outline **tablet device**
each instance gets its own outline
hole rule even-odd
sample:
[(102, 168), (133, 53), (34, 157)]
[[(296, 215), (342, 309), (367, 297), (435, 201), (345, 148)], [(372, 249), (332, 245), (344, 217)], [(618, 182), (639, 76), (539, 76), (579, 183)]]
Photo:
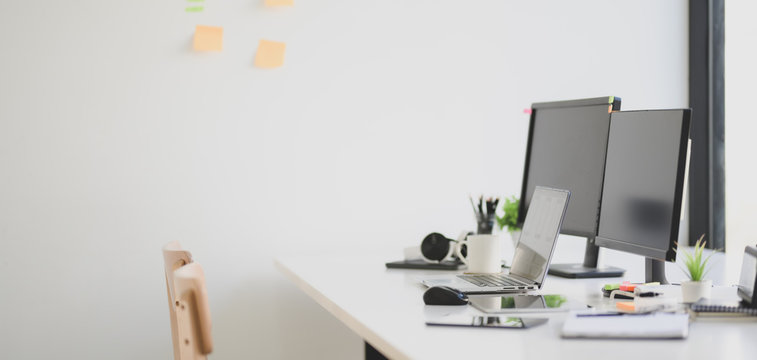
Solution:
[(584, 304), (573, 301), (562, 295), (539, 295), (513, 294), (511, 295), (498, 295), (494, 296), (488, 295), (469, 295), (469, 299), (472, 305), (483, 312), (490, 313), (516, 313), (539, 312), (561, 312), (571, 310), (583, 310), (588, 307)]
[(485, 315), (456, 314), (452, 315), (441, 316), (427, 319), (426, 324), (430, 326), (449, 326), (470, 327), (493, 328), (526, 329), (546, 323), (549, 319), (541, 318), (528, 318), (512, 317), (501, 315)]

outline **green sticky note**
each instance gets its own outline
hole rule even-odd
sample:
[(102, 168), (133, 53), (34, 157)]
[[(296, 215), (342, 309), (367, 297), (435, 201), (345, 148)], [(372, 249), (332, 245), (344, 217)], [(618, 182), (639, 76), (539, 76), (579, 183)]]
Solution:
[(604, 290), (610, 291), (614, 290), (618, 290), (620, 286), (620, 284), (608, 284), (604, 285)]
[(185, 8), (185, 11), (188, 12), (199, 12), (203, 11), (204, 8), (201, 6), (196, 6), (194, 7), (189, 7)]

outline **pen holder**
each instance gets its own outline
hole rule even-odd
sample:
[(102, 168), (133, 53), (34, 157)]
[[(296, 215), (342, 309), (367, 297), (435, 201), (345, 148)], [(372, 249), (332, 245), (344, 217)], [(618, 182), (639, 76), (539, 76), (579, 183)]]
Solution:
[(491, 220), (483, 221), (477, 223), (477, 234), (482, 234), (480, 235), (488, 234), (492, 234), (492, 233), (494, 226), (494, 221), (493, 219)]

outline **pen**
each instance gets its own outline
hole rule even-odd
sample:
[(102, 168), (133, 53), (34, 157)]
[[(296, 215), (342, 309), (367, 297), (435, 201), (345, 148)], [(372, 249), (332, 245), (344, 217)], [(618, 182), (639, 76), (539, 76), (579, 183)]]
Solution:
[(607, 313), (585, 314), (578, 314), (575, 316), (580, 317), (598, 317), (617, 316), (623, 316), (630, 315), (628, 316), (637, 315), (648, 315), (648, 313), (628, 313), (616, 312), (610, 312), (612, 313)]
[(483, 196), (481, 196), (479, 197), (478, 208), (479, 212), (481, 215), (481, 220), (484, 220), (483, 216), (484, 216), (483, 208), (482, 206), (483, 200)]
[(477, 222), (480, 222), (481, 220), (481, 216), (476, 209), (476, 207), (473, 200), (471, 195), (469, 195), (469, 199), (473, 210), (474, 212), (474, 217)]

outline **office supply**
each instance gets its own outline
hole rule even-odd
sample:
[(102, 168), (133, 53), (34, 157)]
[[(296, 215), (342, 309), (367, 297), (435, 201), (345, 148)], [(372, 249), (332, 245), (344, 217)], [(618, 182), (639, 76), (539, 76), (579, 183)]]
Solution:
[(656, 281), (666, 285), (664, 261), (674, 261), (676, 254), (674, 250), (678, 238), (689, 146), (690, 109), (614, 112), (610, 115), (610, 126), (604, 182), (602, 194), (598, 235), (595, 242), (600, 246), (646, 256), (646, 282)]
[(443, 285), (452, 287), (469, 294), (482, 293), (494, 293), (523, 292), (540, 289), (543, 284), (569, 200), (570, 195), (569, 191), (542, 187), (536, 187), (531, 200), (532, 204), (523, 227), (521, 238), (515, 250), (509, 274), (463, 275), (431, 276), (420, 279), (423, 284), (427, 286)]
[(620, 301), (622, 302), (617, 302), (615, 303), (616, 309), (622, 312), (627, 313), (634, 313), (636, 310), (635, 306), (633, 301)]
[(757, 288), (757, 246), (746, 246), (738, 285), (738, 294), (746, 304), (754, 308), (757, 308), (757, 295), (755, 292), (755, 288)]
[(420, 259), (409, 259), (405, 260), (402, 260), (385, 263), (386, 268), (393, 269), (406, 269), (429, 270), (461, 270), (468, 269), (466, 265), (457, 259), (451, 260), (446, 260), (439, 262), (433, 263)]
[(539, 295), (513, 294), (511, 295), (473, 295), (469, 296), (470, 303), (476, 308), (486, 313), (538, 313), (561, 312), (572, 310), (585, 310), (587, 305), (570, 299), (563, 295), (552, 294), (548, 295)]
[(664, 295), (666, 290), (671, 288), (672, 285), (662, 285), (658, 282), (650, 282), (652, 283), (636, 284), (634, 288), (634, 294), (637, 296), (644, 297)]
[(620, 290), (620, 284), (607, 284), (602, 287), (603, 297), (612, 297), (615, 299), (633, 299), (633, 294), (628, 294), (627, 292)]
[(636, 297), (651, 297), (663, 295), (663, 292), (659, 292), (660, 288), (659, 289), (660, 284), (656, 282), (641, 284), (631, 283), (626, 281), (620, 284), (607, 284), (602, 287), (603, 296), (615, 299), (632, 299)]
[(450, 314), (436, 317), (431, 317), (426, 320), (426, 324), (432, 326), (447, 326), (470, 327), (518, 329), (522, 329), (529, 328), (544, 324), (549, 320), (545, 318), (526, 318), (490, 315), (483, 316), (455, 314)]
[(265, 0), (265, 5), (269, 7), (288, 6), (294, 6), (294, 0)]
[(632, 284), (628, 282), (624, 282), (620, 284), (619, 289), (619, 290), (624, 291), (633, 292), (635, 289), (636, 284)]
[[(475, 235), (468, 235), (464, 240), (460, 241), (455, 244), (455, 253), (458, 259), (459, 259), (468, 266), (466, 273), (499, 273), (503, 270), (501, 268), (502, 240), (500, 236), (488, 234), (479, 234)], [(462, 251), (464, 245), (467, 249), (467, 254), (463, 254)]]
[(479, 197), (477, 206), (474, 203), (472, 197), (468, 196), (474, 212), (474, 217), (477, 223), (477, 234), (491, 234), (496, 220), (496, 208), (500, 198), (495, 198), (489, 197), (484, 201), (483, 195)]
[(748, 307), (748, 303), (742, 301), (713, 299), (701, 299), (691, 305), (691, 310), (697, 314), (697, 316), (757, 316), (757, 308)]
[(600, 200), (602, 196), (602, 188), (611, 112), (620, 110), (621, 100), (616, 96), (556, 102), (533, 103), (531, 112), (518, 222), (522, 226), (530, 204), (531, 196), (536, 186), (546, 186), (569, 190), (572, 196), (561, 231), (562, 234), (579, 236), (587, 238), (583, 264), (552, 264), (549, 269), (549, 274), (573, 278), (602, 277), (617, 277), (623, 275), (623, 269), (612, 267), (597, 267), (599, 249), (594, 244), (598, 226)]
[(675, 311), (680, 309), (679, 298), (667, 297), (643, 297), (635, 296), (632, 301), (620, 301), (615, 303), (617, 310), (628, 313), (649, 313), (659, 311)]
[(636, 315), (640, 315), (642, 314), (637, 314), (621, 312), (603, 312), (601, 313), (578, 313), (574, 316), (579, 317), (594, 317), (613, 316)]
[(423, 297), (424, 303), (427, 305), (465, 305), (469, 303), (468, 297), (463, 293), (450, 287), (444, 286), (435, 286), (429, 288), (424, 292)]
[(282, 42), (278, 42), (260, 39), (254, 62), (254, 66), (261, 68), (274, 68), (283, 66), (286, 44)]
[(473, 201), (472, 196), (469, 195), (469, 199), (474, 213), (474, 218), (476, 222), (477, 223), (481, 222), (483, 219), (482, 215), (477, 208)]
[(629, 292), (616, 289), (610, 292), (609, 293), (608, 297), (611, 299), (631, 299), (635, 298), (635, 296), (633, 292)]
[(222, 51), (223, 45), (223, 28), (221, 27), (213, 26), (197, 25), (195, 31), (193, 42), (193, 49), (196, 51)]
[[(189, 6), (185, 8), (186, 13), (187, 12), (200, 12), (204, 9), (203, 6)], [(187, 0), (187, 2), (192, 3), (201, 3), (205, 0)]]
[(658, 313), (643, 315), (617, 315), (599, 314), (599, 316), (581, 316), (577, 313), (572, 313), (567, 318), (562, 329), (561, 335), (565, 338), (622, 338), (645, 339), (682, 339), (688, 337), (689, 327), (689, 319), (688, 314), (666, 313)]

